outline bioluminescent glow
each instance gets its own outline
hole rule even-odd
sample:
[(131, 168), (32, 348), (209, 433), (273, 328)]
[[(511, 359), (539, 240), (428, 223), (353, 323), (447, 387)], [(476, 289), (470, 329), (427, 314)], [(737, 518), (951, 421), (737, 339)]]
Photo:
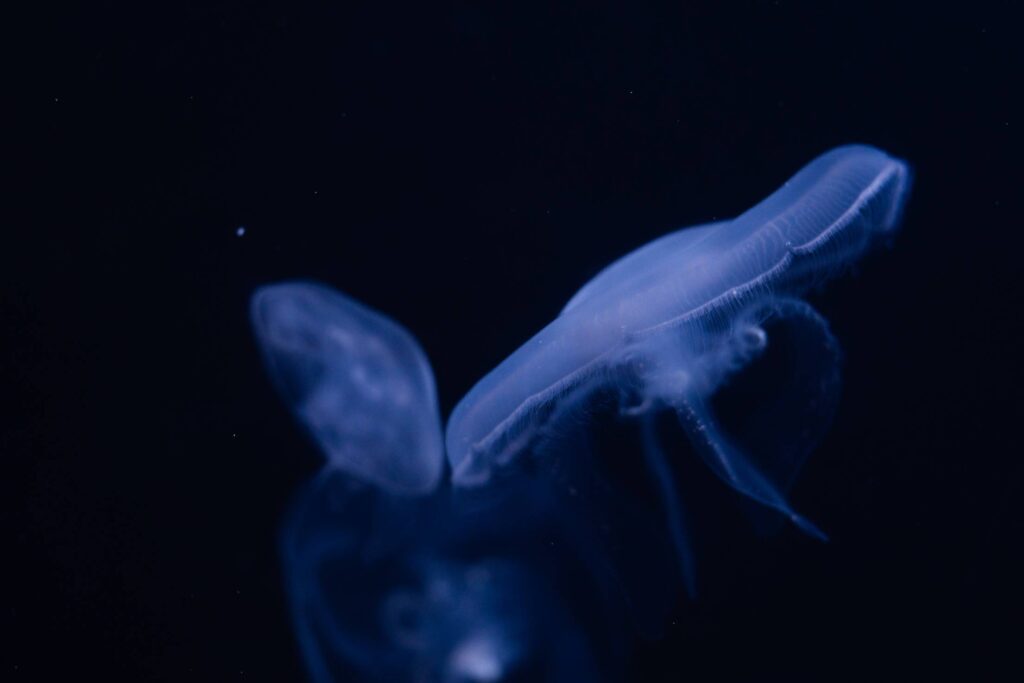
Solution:
[[(571, 298), (560, 315), (488, 374), (455, 407), (443, 438), (433, 378), (427, 359), (411, 334), (386, 317), (320, 284), (296, 282), (267, 286), (253, 295), (253, 326), (273, 382), (289, 407), (326, 456), (324, 469), (301, 495), (281, 537), (288, 589), (300, 643), (314, 679), (392, 681), (600, 680), (619, 677), (631, 636), (657, 633), (678, 583), (694, 593), (695, 572), (683, 502), (672, 477), (673, 464), (655, 425), (658, 414), (674, 414), (693, 449), (720, 479), (771, 515), (782, 516), (816, 538), (825, 535), (788, 503), (787, 494), (803, 462), (828, 429), (840, 395), (839, 346), (824, 319), (801, 297), (839, 272), (897, 229), (911, 181), (907, 164), (869, 146), (847, 146), (830, 151), (809, 164), (769, 197), (736, 219), (680, 230), (640, 248), (605, 269)], [(601, 420), (636, 422), (640, 435), (632, 457), (661, 499), (657, 514), (640, 504), (588, 454)], [(739, 385), (744, 399), (723, 410), (718, 403)]]

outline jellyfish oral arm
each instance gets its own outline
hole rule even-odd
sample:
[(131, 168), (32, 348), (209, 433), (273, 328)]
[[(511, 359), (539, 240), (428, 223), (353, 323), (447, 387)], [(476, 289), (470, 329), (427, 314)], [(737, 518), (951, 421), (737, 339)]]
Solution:
[(749, 462), (743, 454), (732, 447), (723, 435), (703, 402), (697, 399), (682, 399), (675, 405), (679, 420), (694, 447), (713, 471), (734, 489), (755, 501), (776, 510), (792, 521), (796, 526), (809, 535), (821, 541), (827, 541), (827, 535), (816, 526), (793, 509), (779, 490), (756, 469)]
[(642, 418), (641, 429), (643, 442), (642, 449), (650, 472), (662, 501), (667, 525), (679, 567), (687, 594), (692, 598), (696, 597), (696, 571), (693, 552), (689, 537), (683, 505), (676, 487), (667, 456), (659, 440), (653, 415), (647, 414)]

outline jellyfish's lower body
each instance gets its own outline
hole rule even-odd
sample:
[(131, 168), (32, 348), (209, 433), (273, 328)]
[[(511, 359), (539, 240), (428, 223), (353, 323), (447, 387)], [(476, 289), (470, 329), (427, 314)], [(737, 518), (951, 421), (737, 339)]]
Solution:
[[(838, 399), (840, 350), (825, 320), (805, 302), (792, 299), (773, 299), (750, 309), (735, 334), (758, 340), (763, 351), (725, 385), (721, 402), (728, 403), (729, 425), (724, 426), (712, 406), (720, 397), (701, 395), (693, 391), (674, 397), (670, 402), (693, 447), (714, 473), (738, 492), (785, 517), (810, 536), (824, 541), (828, 537), (816, 526), (793, 509), (785, 495), (806, 458), (827, 430), (835, 411)], [(750, 346), (742, 340), (736, 348)]]
[(675, 486), (673, 474), (666, 454), (658, 438), (654, 417), (649, 414), (644, 416), (641, 426), (642, 434), (642, 447), (647, 464), (659, 493), (666, 516), (666, 523), (687, 594), (692, 598), (696, 597), (696, 573), (694, 555), (689, 538), (684, 507), (680, 496)]

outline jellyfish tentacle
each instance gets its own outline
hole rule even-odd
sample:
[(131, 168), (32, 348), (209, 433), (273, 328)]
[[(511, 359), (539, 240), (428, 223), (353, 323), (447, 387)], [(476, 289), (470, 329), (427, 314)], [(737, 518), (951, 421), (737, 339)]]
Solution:
[(744, 454), (731, 445), (720, 429), (704, 402), (697, 398), (679, 399), (675, 406), (679, 420), (691, 442), (704, 460), (717, 475), (736, 490), (753, 500), (776, 510), (792, 521), (796, 526), (809, 535), (823, 541), (827, 541), (827, 535), (811, 522), (793, 509), (784, 496), (768, 479), (763, 476)]
[(641, 424), (642, 448), (650, 472), (660, 495), (676, 557), (687, 594), (691, 599), (696, 597), (696, 571), (693, 552), (686, 523), (686, 515), (681, 499), (675, 486), (671, 468), (656, 431), (656, 426), (653, 415), (649, 413), (644, 416)]
[[(823, 539), (825, 535), (805, 518), (795, 512), (786, 500), (785, 494), (810, 451), (815, 447), (829, 426), (837, 406), (841, 353), (825, 319), (803, 300), (771, 297), (740, 315), (730, 340), (720, 348), (731, 349), (731, 357), (702, 364), (727, 370), (718, 380), (693, 385), (669, 400), (690, 440), (705, 461), (718, 476), (735, 489), (750, 498), (781, 513), (809, 535)], [(745, 370), (768, 354), (775, 372), (757, 380), (773, 389), (770, 395), (761, 396), (733, 433), (741, 437), (742, 446), (729, 437), (709, 404), (709, 397), (720, 389), (730, 390), (736, 381), (742, 384)], [(742, 388), (739, 393), (762, 394)], [(768, 347), (769, 335), (773, 338), (772, 349)]]
[[(837, 410), (841, 385), (842, 351), (826, 320), (805, 301), (793, 298), (774, 298), (765, 303), (760, 314), (764, 326), (771, 332), (772, 346), (766, 358), (773, 371), (761, 385), (770, 387), (770, 397), (749, 414), (738, 432), (744, 435), (746, 444), (757, 444), (764, 473), (783, 490), (788, 490), (809, 454), (820, 442), (830, 427)], [(748, 373), (737, 378), (741, 382), (748, 377)]]

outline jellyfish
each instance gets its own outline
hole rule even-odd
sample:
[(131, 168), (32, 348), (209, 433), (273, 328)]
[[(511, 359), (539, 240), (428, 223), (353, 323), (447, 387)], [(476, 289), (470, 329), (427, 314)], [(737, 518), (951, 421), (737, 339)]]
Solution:
[(587, 680), (600, 680), (587, 635), (566, 603), (573, 562), (565, 553), (554, 553), (545, 541), (559, 532), (542, 496), (532, 487), (505, 501), (479, 508), (463, 497), (453, 497), (444, 479), (443, 444), (433, 376), (426, 356), (410, 333), (396, 323), (327, 286), (308, 282), (290, 282), (262, 287), (251, 299), (253, 327), (271, 379), (289, 408), (326, 458), (323, 467), (299, 494), (280, 535), (287, 592), (300, 648), (313, 679), (320, 682), (343, 680), (469, 682), (521, 680), (564, 680), (580, 674)]
[(443, 471), (443, 447), (434, 378), (425, 354), (410, 334), (398, 324), (342, 294), (317, 283), (289, 282), (261, 287), (251, 298), (250, 311), (254, 330), (271, 379), (292, 412), (327, 457), (327, 467), (341, 469), (395, 494), (427, 493), (437, 486)]
[[(446, 443), (454, 487), (489, 487), (503, 475), (560, 451), (544, 446), (586, 413), (594, 395), (614, 394), (620, 415), (637, 420), (643, 428), (642, 450), (669, 519), (667, 525), (687, 587), (694, 587), (693, 565), (682, 503), (668, 475), (671, 468), (652, 423), (654, 414), (673, 412), (692, 446), (719, 479), (764, 510), (780, 515), (814, 538), (825, 535), (787, 502), (787, 493), (804, 460), (824, 434), (835, 411), (839, 389), (839, 346), (825, 319), (801, 297), (854, 262), (873, 245), (889, 241), (898, 226), (910, 184), (909, 165), (875, 148), (855, 144), (834, 149), (813, 160), (770, 196), (735, 219), (683, 229), (653, 241), (613, 263), (577, 292), (557, 317), (476, 384), (455, 408), (447, 424)], [(739, 383), (768, 357), (772, 357), (771, 385), (755, 386), (756, 399), (743, 416), (722, 421), (714, 403), (725, 387)]]
[[(769, 525), (785, 519), (815, 539), (826, 536), (788, 502), (788, 494), (804, 461), (826, 432), (838, 405), (841, 352), (827, 322), (806, 300), (807, 293), (849, 267), (876, 244), (889, 242), (899, 225), (911, 181), (908, 164), (869, 146), (845, 146), (818, 157), (766, 199), (737, 218), (675, 231), (617, 260), (580, 289), (552, 322), (478, 382), (456, 406), (442, 434), (434, 377), (425, 353), (403, 326), (323, 284), (293, 281), (260, 288), (252, 297), (250, 317), (266, 368), (284, 402), (324, 456), (323, 467), (299, 493), (280, 534), (286, 587), (300, 647), (313, 680), (419, 681), (612, 680), (622, 677), (631, 636), (656, 636), (675, 598), (676, 583), (696, 594), (689, 510), (678, 488), (676, 464), (658, 426), (671, 415), (697, 454), (717, 477), (765, 516)], [(638, 430), (643, 466), (597, 467), (591, 455), (606, 438), (599, 415), (607, 407)], [(656, 510), (631, 492), (636, 470), (657, 495)]]

